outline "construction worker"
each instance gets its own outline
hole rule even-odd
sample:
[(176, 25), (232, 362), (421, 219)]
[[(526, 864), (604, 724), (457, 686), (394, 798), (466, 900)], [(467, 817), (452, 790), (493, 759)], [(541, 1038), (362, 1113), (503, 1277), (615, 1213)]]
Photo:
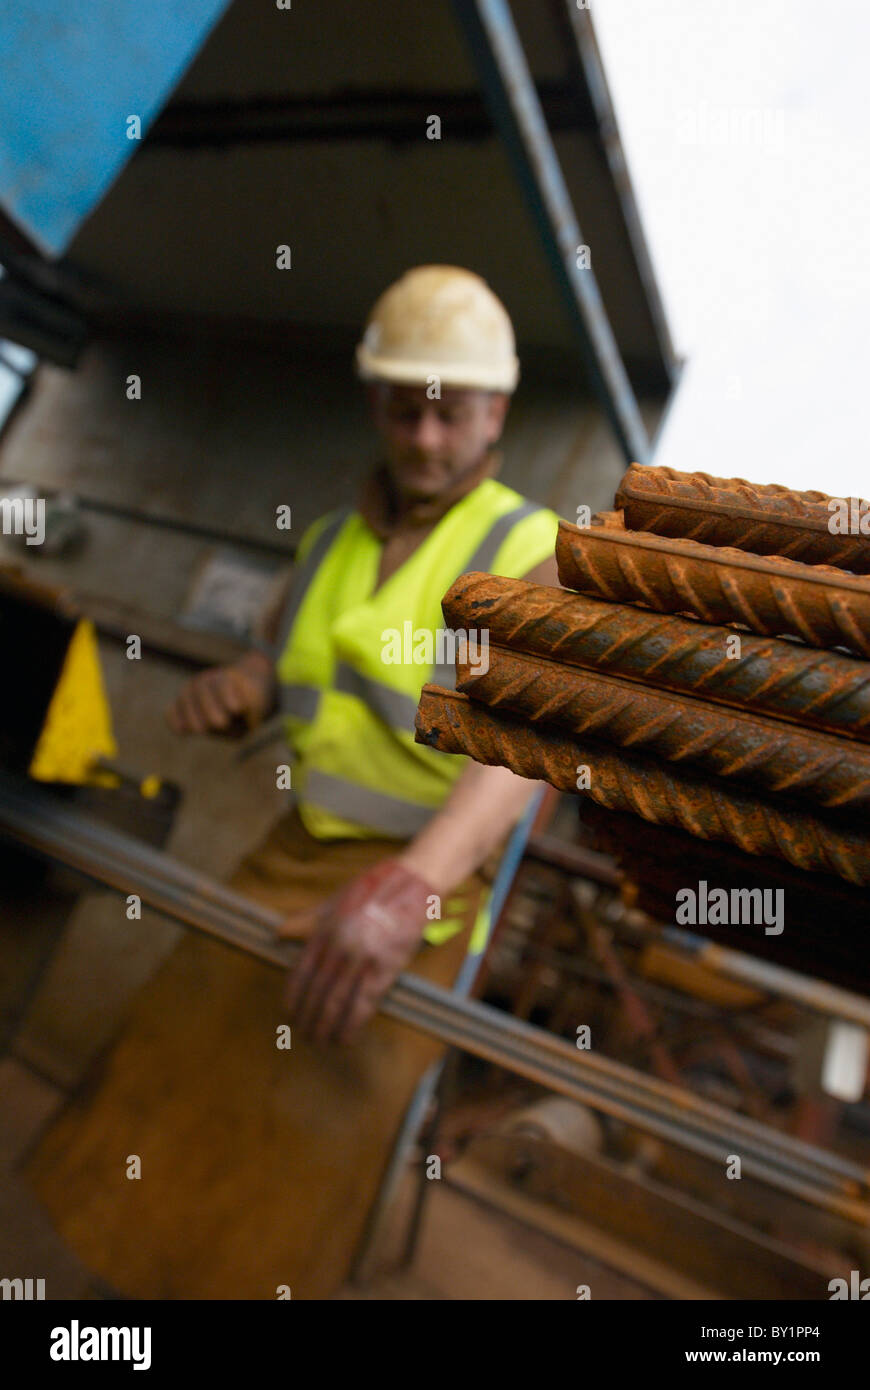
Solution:
[[(287, 994), (292, 1016), (315, 1041), (349, 1040), (374, 1013), (379, 998), (418, 948), (433, 908), (486, 861), (523, 810), (537, 785), (502, 768), (484, 767), (413, 744), (414, 712), (424, 681), (453, 684), (453, 672), (412, 662), (399, 666), (384, 661), (384, 633), (438, 629), (441, 598), (457, 574), (473, 568), (555, 584), (555, 516), (494, 480), (497, 444), (518, 373), (512, 328), (504, 307), (478, 276), (452, 266), (423, 266), (405, 274), (376, 303), (356, 355), (387, 461), (368, 481), (355, 514), (334, 513), (311, 526), (300, 545), (301, 574), (281, 622), (277, 667), (263, 650), (233, 666), (204, 673), (189, 682), (168, 714), (176, 733), (223, 731), (240, 715), (254, 725), (270, 711), (279, 690), (290, 740), (297, 750), (298, 807), (292, 833), (327, 840), (414, 833), (407, 846), (379, 863), (343, 897), (315, 915), (314, 931)], [(443, 940), (451, 926), (439, 921), (428, 939)], [(287, 923), (288, 934), (302, 935), (305, 917)]]
[[(498, 482), (498, 443), (518, 371), (512, 326), (503, 306), (481, 278), (457, 267), (424, 265), (406, 273), (375, 303), (356, 356), (385, 455), (354, 507), (319, 518), (302, 537), (291, 588), (251, 652), (232, 666), (204, 672), (185, 684), (166, 716), (177, 734), (201, 734), (257, 725), (278, 705), (293, 752), (293, 806), (230, 879), (230, 888), (285, 912), (285, 934), (308, 939), (282, 997), (267, 966), (190, 935), (146, 989), (92, 1103), (85, 1132), (58, 1126), (35, 1163), (40, 1193), (57, 1214), (59, 1191), (72, 1201), (80, 1251), (120, 1291), (146, 1297), (270, 1297), (273, 1280), (302, 1297), (325, 1297), (344, 1280), (393, 1137), (418, 1080), (442, 1050), (432, 1040), (375, 1014), (380, 998), (403, 968), (450, 986), (469, 947), (486, 937), (489, 885), (483, 871), (540, 784), (414, 742), (415, 709), (423, 683), (453, 684), (453, 665), (438, 664), (438, 636), (444, 637), (440, 599), (460, 572), (481, 570), (555, 584), (556, 515)], [(154, 1192), (125, 1194), (119, 1234), (80, 1240), (84, 1229), (108, 1231), (104, 1145), (110, 1131), (117, 1147), (119, 1124), (128, 1150), (140, 1155)], [(183, 1221), (198, 1219), (221, 1238), (180, 1241)], [(292, 1050), (284, 1056), (273, 1039), (290, 1017)], [(166, 1113), (167, 1104), (190, 1140), (180, 1148)], [(213, 1155), (232, 1136), (225, 1172)], [(169, 1020), (186, 1011), (188, 1033)]]

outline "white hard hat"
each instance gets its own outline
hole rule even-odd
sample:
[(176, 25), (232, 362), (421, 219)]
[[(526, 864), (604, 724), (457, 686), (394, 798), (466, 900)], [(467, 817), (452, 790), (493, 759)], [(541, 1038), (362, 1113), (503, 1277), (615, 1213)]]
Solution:
[(511, 393), (515, 389), (520, 371), (512, 325), (504, 306), (480, 276), (459, 267), (427, 264), (408, 271), (381, 295), (371, 312), (355, 357), (359, 374), (365, 380), (381, 380), (402, 384), (426, 384), (430, 377), (437, 377), (442, 385)]

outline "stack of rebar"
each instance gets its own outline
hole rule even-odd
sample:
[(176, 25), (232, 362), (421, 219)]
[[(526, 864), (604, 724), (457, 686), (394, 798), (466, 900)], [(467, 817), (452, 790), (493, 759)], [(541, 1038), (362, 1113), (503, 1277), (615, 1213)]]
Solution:
[[(772, 873), (789, 884), (791, 905), (806, 917), (808, 903), (837, 903), (837, 923), (866, 920), (870, 874), (870, 510), (866, 502), (632, 464), (617, 491), (615, 512), (600, 514), (586, 529), (560, 521), (556, 552), (561, 590), (474, 572), (460, 576), (442, 600), (445, 623), (456, 631), (488, 631), (488, 661), (457, 659), (457, 691), (426, 685), (418, 709), (416, 740), (576, 792), (615, 817), (625, 864), (633, 862), (627, 817), (641, 818), (647, 866), (665, 875), (677, 847), (707, 840), (731, 847), (732, 877), (750, 887)], [(606, 816), (592, 816), (612, 850)], [(664, 828), (659, 859), (653, 826)], [(660, 881), (656, 901), (666, 901), (670, 891)], [(685, 863), (675, 869), (686, 883)]]

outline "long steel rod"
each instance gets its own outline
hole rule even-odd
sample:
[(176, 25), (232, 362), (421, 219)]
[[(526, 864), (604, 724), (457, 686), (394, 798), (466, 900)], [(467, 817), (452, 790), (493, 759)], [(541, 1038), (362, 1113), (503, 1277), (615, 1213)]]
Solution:
[[(870, 1224), (870, 1208), (865, 1200), (869, 1175), (859, 1166), (771, 1130), (681, 1089), (643, 1077), (617, 1063), (578, 1050), (565, 1041), (475, 1001), (458, 999), (427, 981), (405, 973), (382, 1000), (383, 1011), (399, 1021), (513, 1071), (546, 1088), (584, 1102), (679, 1145), (723, 1162), (728, 1152), (739, 1152), (746, 1171), (773, 1185), (864, 1224)], [(0, 832), (125, 894), (136, 891), (149, 906), (283, 969), (293, 962), (298, 946), (275, 937), (282, 915), (244, 898), (215, 881), (177, 864), (168, 856), (60, 806), (49, 794), (4, 775), (0, 776)]]
[[(0, 792), (0, 825), (14, 823), (17, 837), (114, 887), (129, 888), (135, 879), (145, 901), (228, 943), (286, 969), (297, 955), (298, 944), (274, 938), (281, 915), (225, 888), (213, 880), (120, 833), (49, 805), (43, 794), (39, 795), (41, 823), (39, 831), (18, 812), (10, 812), (10, 800)], [(444, 1030), (456, 1026), (457, 1018), (481, 1037), (481, 1024), (494, 1051), (486, 1059), (510, 1065), (500, 1047), (512, 1048), (519, 1034), (533, 1048), (538, 1061), (551, 1054), (576, 1070), (578, 1052), (559, 1037), (514, 1020), (475, 1001), (462, 1000), (415, 976), (402, 976), (387, 1011), (411, 1024), (425, 1014), (431, 1025), (422, 1030), (447, 1039)], [(650, 1103), (673, 1107), (670, 1113), (685, 1119), (688, 1110), (705, 1117), (713, 1112), (707, 1101), (653, 1078), (645, 1078), (609, 1059), (592, 1055), (582, 1059), (583, 1068), (601, 1074), (609, 1083), (623, 1087), (626, 1100), (636, 1092), (639, 1079)], [(739, 1132), (756, 1144), (764, 1144), (769, 1136), (743, 1117), (714, 1107), (716, 1120), (727, 1120), (731, 1134)], [(774, 1137), (777, 1152), (787, 1147), (804, 1166), (813, 1161), (806, 1147), (784, 1135)], [(822, 1154), (822, 1167), (835, 1167), (852, 1178), (856, 1170), (833, 1155)]]
[[(767, 800), (748, 790), (652, 758), (544, 725), (531, 726), (521, 717), (491, 710), (456, 692), (428, 684), (422, 689), (417, 718), (417, 741), (445, 752), (464, 754), (483, 764), (505, 766), (522, 777), (545, 781), (559, 790), (587, 796), (605, 809), (636, 814), (647, 821), (684, 830), (701, 839), (729, 843), (749, 854), (782, 858), (798, 868), (835, 875), (861, 886), (870, 886), (870, 838), (858, 818), (837, 820), (821, 816), (785, 799)], [(578, 770), (584, 769), (585, 784), (578, 789)]]
[(766, 793), (781, 793), (808, 802), (811, 806), (860, 811), (870, 806), (870, 749), (817, 732), (803, 730), (744, 711), (731, 711), (701, 700), (659, 690), (617, 677), (521, 653), (491, 643), (485, 671), (459, 656), (456, 663), (456, 690), (494, 709), (505, 709), (535, 724), (556, 725), (579, 736), (587, 735), (692, 767), (707, 774), (746, 783)]
[(691, 619), (607, 601), (555, 587), (535, 585), (527, 581), (474, 572), (459, 577), (443, 597), (442, 608), (447, 625), (457, 630), (485, 629), (492, 644), (615, 675), (653, 686), (870, 742), (870, 664), (853, 656), (811, 648), (800, 642), (741, 633), (738, 653), (732, 630)]
[(819, 491), (796, 491), (777, 484), (758, 485), (739, 478), (722, 479), (702, 472), (689, 473), (667, 468), (631, 464), (616, 493), (615, 507), (624, 511), (626, 529), (694, 540), (708, 545), (733, 547), (758, 554), (776, 555), (811, 565), (830, 565), (861, 574), (870, 574), (870, 531), (866, 528), (870, 502), (856, 498), (833, 498)]
[[(269, 962), (286, 968), (299, 950), (295, 943), (274, 938), (282, 916), (231, 891), (219, 883), (126, 836), (62, 809), (55, 813), (40, 794), (41, 844), (18, 818), (17, 833), (35, 848), (41, 848), (84, 872), (93, 873), (96, 863), (100, 881), (129, 889), (132, 877), (139, 877), (143, 900)], [(499, 1062), (498, 1044), (514, 1045), (518, 1033), (524, 1036), (540, 1061), (548, 1052), (576, 1069), (577, 1051), (557, 1036), (521, 1023), (474, 1001), (463, 1001), (416, 976), (402, 976), (394, 999), (395, 1015), (412, 1024), (416, 1012), (429, 1018), (436, 1036), (445, 1036), (441, 1030), (455, 1025), (457, 1014), (463, 1015), (462, 1023), (496, 1030), (496, 1052), (487, 1059)], [(672, 1113), (684, 1118), (688, 1109), (707, 1116), (710, 1104), (689, 1092), (673, 1089), (655, 1078), (641, 1079), (652, 1102), (674, 1106)], [(582, 1059), (584, 1068), (599, 1072), (610, 1082), (626, 1087), (626, 1097), (637, 1089), (637, 1074), (606, 1058), (591, 1055)], [(716, 1112), (716, 1119), (726, 1119), (731, 1132), (744, 1132), (751, 1141), (764, 1143), (768, 1136), (742, 1117), (723, 1110)], [(803, 1164), (812, 1161), (804, 1145), (793, 1150)], [(7, 802), (0, 792), (0, 825), (7, 821)], [(778, 1149), (797, 1144), (787, 1136), (775, 1136)], [(824, 1154), (822, 1167), (843, 1164), (836, 1156)], [(855, 1176), (851, 1164), (843, 1172)]]
[(870, 658), (870, 578), (822, 565), (809, 565), (778, 557), (757, 555), (734, 548), (705, 545), (695, 541), (619, 529), (612, 525), (589, 526), (586, 530), (560, 520), (556, 548), (559, 579), (565, 587), (603, 599), (630, 604), (642, 604), (659, 612), (690, 613), (711, 624), (741, 624), (760, 635), (779, 636), (790, 634), (815, 647), (841, 647)]

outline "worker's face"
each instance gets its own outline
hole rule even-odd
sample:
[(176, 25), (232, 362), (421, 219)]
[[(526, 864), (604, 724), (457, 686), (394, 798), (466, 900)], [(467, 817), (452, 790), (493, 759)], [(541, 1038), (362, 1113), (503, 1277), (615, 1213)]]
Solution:
[(386, 457), (396, 483), (403, 495), (420, 498), (435, 497), (476, 465), (501, 434), (509, 400), (506, 394), (443, 387), (440, 399), (429, 399), (426, 387), (373, 383), (368, 390), (374, 421), (385, 445)]

